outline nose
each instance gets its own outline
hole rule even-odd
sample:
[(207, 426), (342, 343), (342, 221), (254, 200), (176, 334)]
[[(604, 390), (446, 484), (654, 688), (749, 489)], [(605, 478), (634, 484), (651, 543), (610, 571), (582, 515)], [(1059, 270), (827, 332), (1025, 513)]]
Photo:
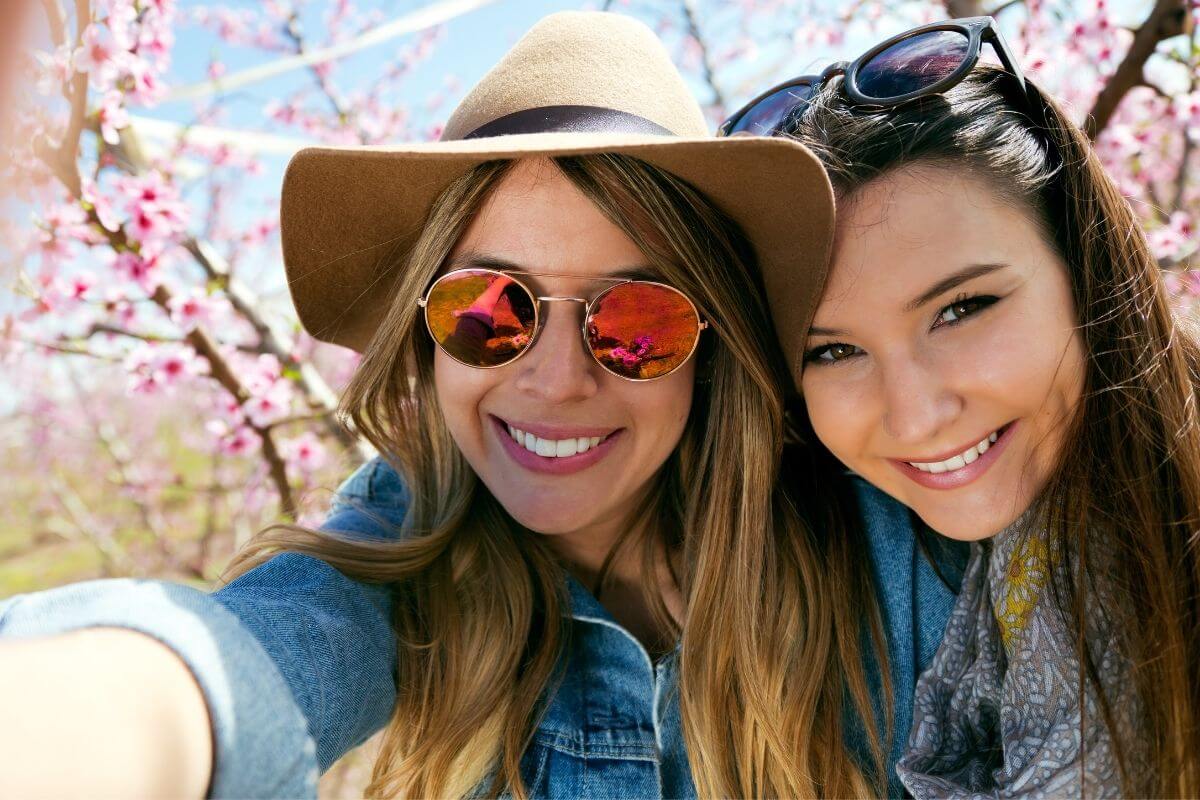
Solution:
[(915, 445), (927, 443), (955, 421), (963, 409), (963, 399), (953, 388), (952, 382), (936, 366), (923, 364), (916, 357), (893, 358), (882, 370), (883, 422), (885, 432), (898, 442)]
[(543, 302), (541, 309), (543, 317), (542, 329), (532, 347), (515, 365), (519, 371), (516, 378), (516, 389), (545, 403), (562, 403), (586, 399), (594, 395), (599, 387), (597, 372), (600, 368), (584, 348), (580, 331), (582, 304), (564, 301), (560, 302)]

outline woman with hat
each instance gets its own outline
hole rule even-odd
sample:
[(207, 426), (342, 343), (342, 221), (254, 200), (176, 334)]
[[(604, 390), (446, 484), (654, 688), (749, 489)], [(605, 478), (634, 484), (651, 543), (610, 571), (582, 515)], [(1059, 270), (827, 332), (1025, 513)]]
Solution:
[[(1094, 796), (1193, 797), (1200, 795), (1200, 422), (1196, 411), (1200, 350), (1191, 331), (1173, 316), (1160, 272), (1128, 203), (1104, 171), (1086, 135), (1024, 75), (989, 17), (933, 23), (894, 37), (854, 60), (769, 90), (728, 121), (723, 132), (790, 135), (815, 149), (830, 173), (840, 203), (830, 276), (804, 344), (801, 384), (811, 434), (843, 465), (911, 508), (932, 531), (971, 544), (972, 554), (943, 643), (916, 686), (914, 719), (898, 774), (914, 797)], [(983, 45), (994, 47), (1004, 68), (977, 64)]]
[[(342, 408), (385, 457), (352, 481), (326, 531), (278, 528), (263, 532), (236, 561), (216, 615), (203, 599), (163, 587), (74, 587), (0, 607), (0, 625), (17, 634), (103, 626), (132, 627), (165, 641), (191, 668), (201, 690), (159, 689), (159, 719), (127, 722), (142, 733), (169, 717), (186, 734), (163, 738), (200, 775), (215, 761), (213, 794), (262, 794), (253, 776), (272, 756), (289, 767), (266, 792), (312, 793), (306, 758), (324, 765), (387, 721), (369, 794), (442, 797), (505, 792), (520, 796), (862, 795), (881, 790), (888, 760), (878, 719), (894, 704), (901, 719), (913, 675), (930, 653), (950, 604), (923, 562), (914, 558), (907, 521), (867, 488), (856, 487), (812, 501), (790, 477), (826, 484), (800, 447), (785, 448), (785, 400), (793, 376), (775, 335), (794, 345), (814, 307), (833, 230), (832, 192), (818, 161), (798, 143), (777, 139), (715, 139), (660, 43), (640, 24), (616, 15), (565, 13), (541, 22), (465, 97), (438, 143), (384, 148), (313, 148), (297, 154), (285, 177), (281, 214), (289, 286), (303, 325), (316, 337), (363, 352)], [(291, 703), (224, 677), (225, 637), (232, 637), (272, 691), (284, 684)], [(221, 616), (221, 635), (182, 636), (151, 616), (180, 620), (162, 593), (200, 617)], [(215, 753), (173, 713), (207, 706)], [(297, 745), (269, 738), (272, 726), (291, 729), (299, 706), (307, 729)], [(868, 524), (826, 529), (833, 503)], [(256, 631), (250, 642), (229, 633), (230, 614)], [(882, 579), (882, 615), (873, 598), (872, 567)]]

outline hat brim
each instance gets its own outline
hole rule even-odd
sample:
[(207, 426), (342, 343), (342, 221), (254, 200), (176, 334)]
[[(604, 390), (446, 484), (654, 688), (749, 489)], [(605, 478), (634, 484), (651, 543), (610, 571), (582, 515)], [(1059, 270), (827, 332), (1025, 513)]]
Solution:
[(798, 142), (775, 137), (686, 138), (619, 134), (543, 133), (383, 147), (314, 147), (298, 151), (286, 169), (281, 200), (281, 238), (288, 283), (302, 325), (315, 338), (361, 351), (367, 346), (391, 300), (395, 280), (422, 229), (434, 201), (454, 179), (476, 165), (490, 160), (614, 153), (636, 157), (688, 181), (741, 226), (755, 248), (774, 321), (795, 380), (799, 380), (803, 339), (824, 285), (834, 228), (834, 200), (828, 177), (815, 156)]

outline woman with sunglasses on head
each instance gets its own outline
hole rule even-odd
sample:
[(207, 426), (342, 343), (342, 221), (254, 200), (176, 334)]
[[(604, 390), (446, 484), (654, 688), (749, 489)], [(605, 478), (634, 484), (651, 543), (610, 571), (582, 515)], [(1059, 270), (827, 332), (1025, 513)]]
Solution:
[[(909, 507), (937, 534), (973, 544), (971, 558), (942, 646), (916, 688), (914, 722), (898, 772), (915, 797), (1104, 796), (1194, 797), (1200, 794), (1200, 554), (1196, 537), (1200, 497), (1200, 429), (1195, 412), (1200, 349), (1173, 317), (1160, 275), (1130, 208), (1103, 170), (1088, 140), (1038, 88), (1025, 79), (988, 17), (927, 26), (888, 41), (857, 60), (769, 91), (724, 125), (723, 131), (792, 136), (815, 150), (829, 171), (840, 205), (830, 274), (807, 336), (801, 385), (811, 433), (845, 466)], [(1005, 69), (976, 65), (982, 43), (995, 45)]]
[[(213, 599), (166, 585), (83, 585), (0, 603), (0, 634), (52, 633), (96, 626), (135, 628), (165, 642), (196, 676), (184, 722), (177, 715), (185, 689), (162, 686), (147, 656), (131, 704), (153, 700), (154, 720), (123, 714), (117, 744), (133, 741), (144, 756), (128, 773), (139, 779), (187, 754), (189, 781), (214, 761), (212, 795), (312, 794), (306, 759), (323, 766), (387, 723), (369, 794), (442, 797), (504, 792), (533, 796), (850, 796), (877, 792), (887, 768), (882, 734), (870, 723), (892, 705), (903, 720), (913, 675), (930, 657), (951, 603), (926, 564), (913, 559), (907, 517), (864, 485), (833, 495), (865, 523), (822, 530), (830, 497), (813, 504), (779, 481), (789, 375), (774, 330), (793, 345), (825, 268), (833, 225), (832, 194), (818, 162), (794, 141), (716, 140), (662, 47), (645, 27), (615, 15), (563, 14), (537, 25), (457, 108), (440, 143), (397, 148), (305, 150), (289, 166), (282, 199), (282, 237), (290, 287), (302, 322), (313, 335), (364, 353), (342, 405), (356, 427), (385, 455), (350, 480), (324, 532), (275, 528), (258, 537), (230, 568), (236, 578)], [(38, 691), (36, 642), (16, 658), (0, 649), (0, 687), (22, 685), (22, 697), (0, 696), (9, 714), (24, 720)], [(121, 663), (98, 638), (61, 643), (60, 663), (86, 647), (95, 669)], [(95, 709), (130, 692), (116, 681), (83, 702)], [(27, 730), (3, 747), (43, 761)], [(872, 659), (885, 635), (897, 644), (883, 673)], [(20, 795), (22, 771), (5, 770), (0, 788)], [(197, 795), (198, 786), (167, 783), (152, 794)], [(71, 699), (95, 684), (70, 671)], [(882, 615), (876, 610), (869, 563), (880, 576)], [(785, 469), (812, 468), (793, 447)], [(98, 749), (81, 745), (76, 763)], [(194, 723), (207, 709), (212, 728)]]

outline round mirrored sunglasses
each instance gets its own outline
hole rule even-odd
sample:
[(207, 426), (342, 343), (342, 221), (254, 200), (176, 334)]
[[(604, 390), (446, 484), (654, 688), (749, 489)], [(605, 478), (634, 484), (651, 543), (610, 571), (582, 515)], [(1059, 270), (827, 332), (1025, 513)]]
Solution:
[(574, 302), (584, 305), (582, 332), (585, 348), (603, 369), (626, 380), (643, 381), (664, 377), (684, 365), (698, 346), (701, 331), (707, 327), (692, 300), (675, 288), (653, 281), (545, 274), (546, 277), (568, 277), (613, 283), (591, 299), (562, 296), (538, 296), (519, 278), (544, 274), (529, 272), (510, 273), (486, 268), (457, 269), (438, 277), (418, 304), (423, 307), (427, 329), (438, 347), (457, 362), (476, 368), (494, 368), (514, 362), (532, 347), (541, 329), (543, 302)]

